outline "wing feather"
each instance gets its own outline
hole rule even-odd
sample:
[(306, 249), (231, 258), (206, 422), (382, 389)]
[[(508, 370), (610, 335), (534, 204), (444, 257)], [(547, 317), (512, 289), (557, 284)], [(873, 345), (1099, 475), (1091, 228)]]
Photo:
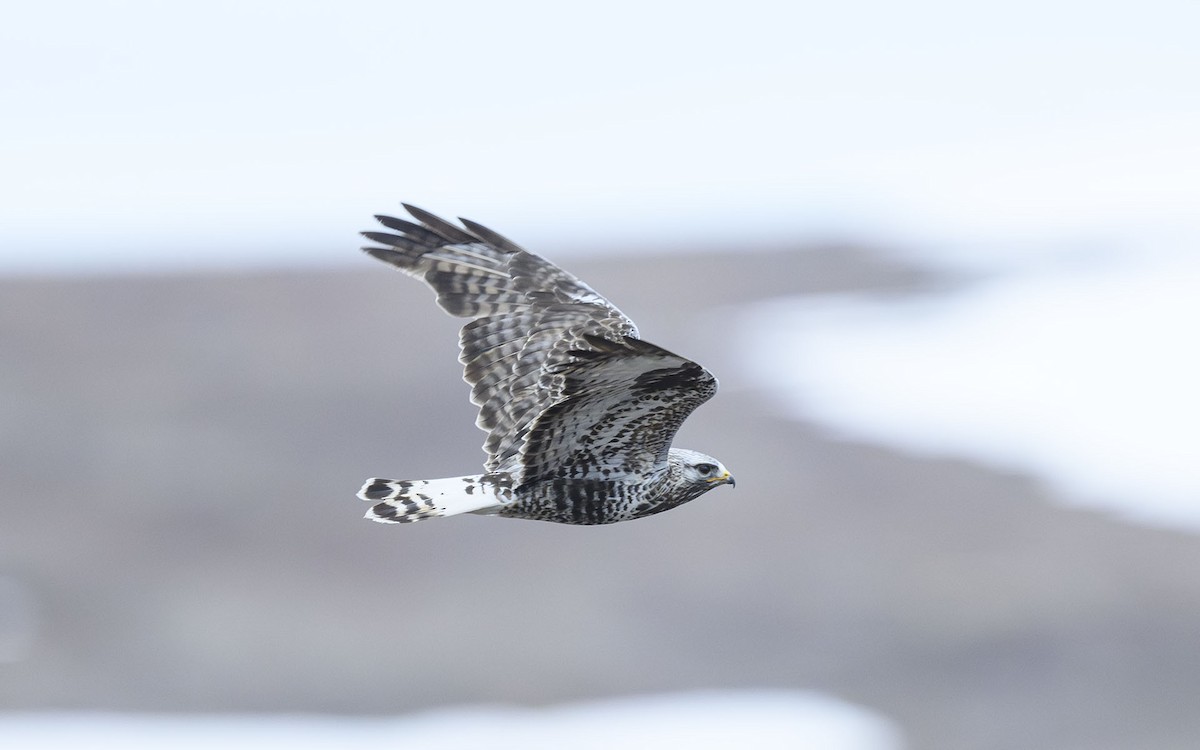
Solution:
[(364, 232), (364, 237), (385, 247), (364, 247), (369, 254), (428, 284), (437, 294), (438, 303), (453, 316), (474, 318), (460, 330), (460, 360), (464, 366), (464, 378), (472, 387), (471, 401), (480, 407), (477, 425), (488, 433), (484, 446), (487, 471), (510, 471), (518, 483), (527, 471), (525, 462), (531, 454), (526, 445), (536, 421), (564, 395), (561, 368), (587, 361), (579, 356), (594, 349), (598, 341), (638, 336), (636, 325), (615, 306), (576, 277), (477, 223), (463, 220), (463, 229), (412, 205), (403, 205), (418, 223), (387, 216), (376, 216), (382, 225), (402, 234)]
[(522, 452), (524, 482), (553, 478), (595, 478), (626, 474), (644, 475), (665, 465), (671, 442), (683, 421), (716, 392), (717, 380), (700, 365), (647, 342), (627, 336), (616, 339), (587, 335), (583, 336), (584, 347), (569, 351), (569, 360), (555, 365), (549, 370), (555, 402), (533, 421)]
[(469, 244), (480, 241), (480, 238), (427, 211), (406, 203), (401, 204), (409, 213), (426, 227), (432, 230), (452, 244)]
[(515, 253), (522, 252), (523, 248), (502, 235), (484, 226), (470, 220), (460, 217), (460, 220), (468, 230), (486, 242), (498, 248), (510, 253)]

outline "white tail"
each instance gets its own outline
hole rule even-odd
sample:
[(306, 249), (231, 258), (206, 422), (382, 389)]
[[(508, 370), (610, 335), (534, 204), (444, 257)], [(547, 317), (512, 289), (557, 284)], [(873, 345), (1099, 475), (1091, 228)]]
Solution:
[(428, 480), (393, 480), (377, 478), (368, 479), (357, 495), (362, 499), (377, 503), (364, 515), (368, 519), (383, 523), (410, 523), (430, 518), (468, 513), (493, 514), (506, 503), (499, 493), (507, 491), (480, 475)]

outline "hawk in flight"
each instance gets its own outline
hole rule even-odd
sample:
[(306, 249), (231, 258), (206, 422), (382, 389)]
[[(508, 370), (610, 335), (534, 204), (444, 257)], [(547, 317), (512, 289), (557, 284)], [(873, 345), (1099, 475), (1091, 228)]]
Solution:
[(485, 474), (426, 480), (368, 479), (358, 494), (374, 504), (365, 517), (384, 523), (407, 523), (440, 516), (472, 513), (588, 525), (635, 519), (675, 508), (722, 484), (735, 485), (732, 476), (718, 460), (695, 451), (670, 447), (682, 422), (717, 391), (717, 379), (698, 364), (642, 340), (633, 322), (586, 283), (484, 226), (461, 218), (461, 227), (407, 204), (403, 205), (415, 221), (378, 215), (381, 225), (398, 233), (364, 232), (365, 238), (383, 247), (366, 247), (365, 252), (424, 282), (436, 292), (439, 305), (449, 314), (470, 319), (460, 332), (460, 357), (473, 402), (480, 409), (476, 424), (487, 433)]

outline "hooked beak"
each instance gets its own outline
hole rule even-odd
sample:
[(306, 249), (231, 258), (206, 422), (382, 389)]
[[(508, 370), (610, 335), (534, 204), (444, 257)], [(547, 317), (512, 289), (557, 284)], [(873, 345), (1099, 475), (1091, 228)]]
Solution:
[(728, 471), (726, 471), (720, 476), (712, 477), (705, 479), (706, 482), (715, 487), (721, 484), (727, 484), (732, 487), (736, 486), (734, 479)]

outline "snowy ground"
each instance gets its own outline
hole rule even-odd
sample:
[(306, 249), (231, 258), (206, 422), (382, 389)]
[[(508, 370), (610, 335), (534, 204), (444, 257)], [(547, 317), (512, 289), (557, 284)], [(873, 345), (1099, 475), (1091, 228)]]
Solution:
[(0, 745), (25, 750), (45, 750), (82, 747), (95, 748), (200, 750), (205, 748), (271, 750), (321, 750), (350, 747), (365, 750), (545, 750), (655, 749), (680, 746), (695, 750), (738, 747), (753, 750), (897, 750), (903, 747), (897, 729), (888, 721), (864, 709), (818, 694), (782, 691), (762, 692), (742, 691), (634, 697), (540, 709), (481, 708), (443, 711), (396, 719), (376, 719), (303, 716), (181, 716), (58, 713), (0, 716)]
[[(1196, 333), (1200, 312), (1200, 252), (1195, 246), (1172, 254), (1161, 247), (1047, 263), (1045, 254), (1007, 260), (1004, 271), (966, 289), (945, 295), (902, 300), (849, 297), (764, 302), (745, 321), (748, 357), (755, 377), (782, 395), (797, 416), (822, 422), (847, 437), (881, 441), (924, 453), (964, 457), (1042, 476), (1072, 497), (1136, 520), (1200, 529), (1200, 436), (1195, 425), (1200, 424), (1200, 351)], [(943, 262), (961, 263), (963, 258), (942, 257)]]

